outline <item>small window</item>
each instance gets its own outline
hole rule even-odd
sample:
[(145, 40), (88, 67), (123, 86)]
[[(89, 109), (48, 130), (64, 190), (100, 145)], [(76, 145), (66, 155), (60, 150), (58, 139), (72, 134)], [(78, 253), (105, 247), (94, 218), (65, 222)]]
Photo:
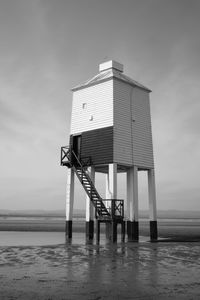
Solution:
[(91, 121), (93, 121), (93, 115), (91, 115), (89, 119)]
[(87, 103), (82, 103), (82, 109), (86, 109), (87, 107)]

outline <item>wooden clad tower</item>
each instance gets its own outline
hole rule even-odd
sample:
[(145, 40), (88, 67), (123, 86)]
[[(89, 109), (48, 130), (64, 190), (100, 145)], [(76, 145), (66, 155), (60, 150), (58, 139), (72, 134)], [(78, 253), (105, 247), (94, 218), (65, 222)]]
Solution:
[[(127, 209), (126, 213), (127, 221), (127, 232), (129, 240), (138, 240), (139, 233), (138, 226), (138, 171), (147, 171), (148, 175), (149, 206), (150, 222), (150, 235), (152, 240), (157, 239), (156, 201), (155, 189), (154, 166), (153, 152), (149, 95), (151, 91), (146, 87), (130, 78), (123, 73), (123, 65), (115, 61), (108, 61), (99, 65), (99, 73), (91, 79), (80, 85), (72, 89), (73, 93), (73, 97), (71, 125), (68, 153), (62, 147), (61, 165), (68, 165), (68, 175), (66, 209), (66, 230), (69, 237), (72, 235), (72, 219), (74, 195), (74, 173), (76, 173), (82, 183), (87, 195), (86, 204), (86, 232), (88, 238), (93, 238), (94, 216), (94, 207), (99, 220), (109, 219), (112, 203), (107, 200), (112, 199), (117, 199), (117, 173), (122, 172), (126, 172), (127, 176)], [(100, 172), (105, 173), (106, 181), (106, 197), (105, 201), (99, 196), (95, 188), (95, 172)], [(115, 214), (115, 220), (119, 214), (116, 201)], [(123, 218), (123, 212), (121, 211), (121, 221)], [(102, 213), (98, 210), (101, 205)], [(102, 199), (102, 203), (98, 202)]]

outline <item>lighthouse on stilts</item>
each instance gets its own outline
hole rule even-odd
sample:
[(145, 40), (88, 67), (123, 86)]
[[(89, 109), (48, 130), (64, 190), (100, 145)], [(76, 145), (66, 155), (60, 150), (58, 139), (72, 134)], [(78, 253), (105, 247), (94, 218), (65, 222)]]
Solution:
[[(150, 237), (152, 241), (157, 239), (156, 197), (151, 122), (149, 95), (151, 91), (146, 87), (123, 74), (123, 65), (115, 61), (108, 61), (99, 65), (99, 73), (91, 79), (80, 85), (72, 89), (73, 93), (73, 99), (71, 123), (71, 129), (69, 141), (69, 147), (61, 147), (61, 165), (68, 167), (67, 182), (66, 209), (66, 234), (68, 238), (72, 238), (72, 225), (74, 194), (74, 177), (77, 176), (86, 193), (86, 238), (92, 240), (94, 235), (94, 219), (96, 219), (96, 236), (98, 242), (100, 237), (100, 225), (102, 222), (106, 223), (106, 235), (113, 241), (117, 241), (117, 225), (121, 224), (122, 241), (124, 240), (125, 232), (125, 227), (129, 241), (138, 241), (139, 237), (138, 206), (138, 171), (147, 171), (148, 177), (150, 231)], [(122, 172), (127, 174), (127, 193), (126, 214), (124, 214), (124, 201), (117, 198), (117, 174)], [(95, 172), (100, 172), (105, 174), (106, 186), (106, 199), (103, 199), (95, 187)]]

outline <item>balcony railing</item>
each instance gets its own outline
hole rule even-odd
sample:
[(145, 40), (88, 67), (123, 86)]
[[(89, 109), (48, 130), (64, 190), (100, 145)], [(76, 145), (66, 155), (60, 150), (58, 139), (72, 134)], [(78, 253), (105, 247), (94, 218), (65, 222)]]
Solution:
[(68, 146), (63, 146), (62, 148), (61, 146), (61, 151), (60, 162), (61, 166), (73, 167), (72, 166), (73, 164), (77, 163), (83, 167), (91, 166), (92, 163), (91, 158), (90, 156), (82, 156), (78, 158), (74, 151)]
[[(114, 199), (102, 199), (102, 201), (106, 207), (109, 213), (110, 213), (111, 219), (123, 219), (124, 217), (124, 200)], [(95, 211), (95, 215), (98, 219), (97, 213)]]
[(61, 146), (61, 151), (60, 162), (61, 166), (68, 166), (70, 163), (71, 157), (70, 159), (71, 153), (69, 152), (71, 152), (69, 147), (67, 146), (63, 146), (62, 148)]

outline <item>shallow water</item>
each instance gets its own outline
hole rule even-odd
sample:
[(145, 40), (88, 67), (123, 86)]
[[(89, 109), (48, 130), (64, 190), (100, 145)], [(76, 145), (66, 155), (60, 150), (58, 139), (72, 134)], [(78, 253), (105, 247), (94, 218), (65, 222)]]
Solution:
[(1, 231), (0, 234), (0, 246), (34, 246), (51, 245), (62, 244), (65, 242), (64, 238), (64, 234), (61, 232), (36, 232), (6, 231)]
[[(138, 299), (143, 300), (178, 299), (182, 300), (195, 299), (200, 299), (200, 243), (124, 243), (101, 245), (87, 245), (83, 243), (84, 238), (84, 234), (79, 236), (74, 234), (74, 242), (82, 241), (80, 245), (70, 244), (64, 244), (64, 238), (64, 234), (51, 232), (50, 236), (60, 238), (63, 244), (43, 246), (18, 246), (12, 247), (8, 246), (0, 247), (0, 299), (37, 300), (35, 299), (56, 300), (75, 300), (79, 299), (88, 300), (95, 300)], [(16, 239), (29, 234), (32, 238), (40, 235), (44, 242), (48, 235), (42, 231), (36, 235), (27, 233), (16, 235)]]
[[(66, 244), (66, 240), (65, 233), (61, 232), (33, 232), (11, 231), (0, 231), (0, 246), (36, 246), (55, 245)], [(73, 236), (71, 243), (74, 244), (79, 245), (83, 245), (86, 243), (85, 234), (83, 233), (75, 232), (74, 231)], [(105, 234), (100, 235), (100, 244), (101, 244), (105, 245), (107, 242), (105, 238)], [(147, 237), (140, 236), (140, 242), (145, 242), (149, 240), (149, 238)], [(120, 234), (118, 237), (118, 241), (120, 241)], [(94, 239), (94, 244), (95, 242), (95, 237)]]

